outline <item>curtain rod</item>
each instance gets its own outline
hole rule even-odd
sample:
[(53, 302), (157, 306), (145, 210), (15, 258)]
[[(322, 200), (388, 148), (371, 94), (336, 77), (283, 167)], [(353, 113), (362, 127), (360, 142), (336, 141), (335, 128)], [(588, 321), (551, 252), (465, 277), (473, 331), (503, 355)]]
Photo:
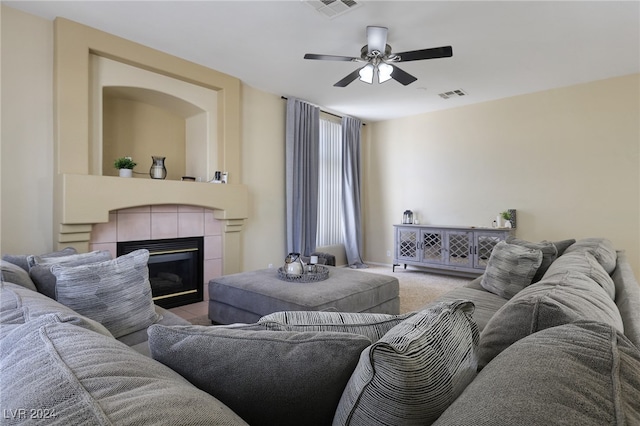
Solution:
[[(326, 114), (339, 118), (343, 118), (344, 117), (327, 111), (320, 108), (320, 111)], [(288, 100), (288, 98), (284, 96), (281, 96), (281, 99)], [(366, 126), (366, 123), (362, 122), (362, 125), (365, 126)]]

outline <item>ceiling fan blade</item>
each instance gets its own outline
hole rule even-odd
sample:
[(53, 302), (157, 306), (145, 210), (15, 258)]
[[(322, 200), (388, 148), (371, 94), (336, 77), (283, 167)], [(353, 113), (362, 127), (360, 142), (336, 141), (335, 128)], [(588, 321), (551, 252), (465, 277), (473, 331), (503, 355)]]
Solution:
[(356, 69), (356, 70), (345, 77), (336, 83), (335, 82), (334, 87), (345, 87), (358, 78), (360, 69)]
[(440, 58), (451, 57), (453, 53), (451, 46), (442, 46), (444, 47), (431, 48), (419, 50), (410, 51), (399, 53), (393, 55), (400, 57), (399, 62), (403, 62), (419, 60), (432, 59)]
[(393, 73), (392, 71), (391, 77), (405, 86), (412, 83), (417, 80), (417, 78), (399, 68), (399, 67), (390, 64), (393, 68)]
[(368, 54), (372, 53), (372, 51), (376, 51), (380, 52), (384, 54), (387, 42), (387, 37), (388, 29), (385, 27), (371, 26), (367, 26), (367, 38)]
[(341, 56), (332, 55), (314, 54), (306, 53), (303, 59), (322, 60), (345, 61), (351, 62), (360, 61), (361, 59), (360, 58)]

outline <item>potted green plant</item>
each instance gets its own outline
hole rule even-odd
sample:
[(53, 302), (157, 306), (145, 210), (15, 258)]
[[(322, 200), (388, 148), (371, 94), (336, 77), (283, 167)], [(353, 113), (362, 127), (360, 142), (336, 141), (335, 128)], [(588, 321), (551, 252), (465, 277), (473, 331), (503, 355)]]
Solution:
[(133, 169), (137, 164), (133, 161), (131, 157), (119, 157), (114, 162), (114, 167), (119, 170), (119, 177), (132, 177)]
[(502, 226), (506, 227), (507, 228), (511, 228), (511, 215), (508, 211), (504, 211), (500, 213), (499, 218), (500, 216), (503, 220)]

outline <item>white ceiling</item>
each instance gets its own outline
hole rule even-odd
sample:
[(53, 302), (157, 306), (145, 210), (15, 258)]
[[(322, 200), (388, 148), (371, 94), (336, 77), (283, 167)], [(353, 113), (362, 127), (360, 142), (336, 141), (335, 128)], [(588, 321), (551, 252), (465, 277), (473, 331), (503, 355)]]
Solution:
[[(530, 1), (358, 1), (359, 6), (330, 20), (303, 1), (237, 1), (2, 1), (8, 6), (49, 19), (61, 16), (235, 76), (249, 86), (282, 96), (295, 96), (337, 113), (351, 115), (370, 121), (394, 118), (640, 72), (640, 2), (636, 1)], [(453, 57), (404, 63), (398, 66), (417, 77), (417, 81), (405, 87), (395, 81), (370, 85), (356, 80), (344, 89), (332, 85), (357, 68), (358, 63), (304, 60), (305, 53), (357, 56), (366, 41), (366, 25), (389, 27), (388, 44), (397, 52), (449, 45), (453, 46)], [(444, 100), (438, 93), (462, 88), (469, 96)]]

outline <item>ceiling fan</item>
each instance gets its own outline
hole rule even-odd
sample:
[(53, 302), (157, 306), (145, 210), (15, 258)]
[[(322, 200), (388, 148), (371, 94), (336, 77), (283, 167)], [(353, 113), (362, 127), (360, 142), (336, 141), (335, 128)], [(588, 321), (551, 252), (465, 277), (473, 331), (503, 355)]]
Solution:
[(360, 57), (353, 57), (330, 55), (314, 54), (306, 53), (304, 59), (361, 62), (367, 63), (361, 68), (356, 70), (333, 85), (337, 87), (345, 87), (356, 79), (372, 84), (376, 73), (380, 84), (392, 78), (405, 86), (417, 80), (417, 78), (397, 67), (395, 63), (429, 59), (452, 57), (452, 46), (447, 46), (410, 51), (399, 53), (392, 53), (391, 47), (387, 43), (387, 35), (388, 31), (387, 27), (367, 26), (367, 45), (362, 47)]

